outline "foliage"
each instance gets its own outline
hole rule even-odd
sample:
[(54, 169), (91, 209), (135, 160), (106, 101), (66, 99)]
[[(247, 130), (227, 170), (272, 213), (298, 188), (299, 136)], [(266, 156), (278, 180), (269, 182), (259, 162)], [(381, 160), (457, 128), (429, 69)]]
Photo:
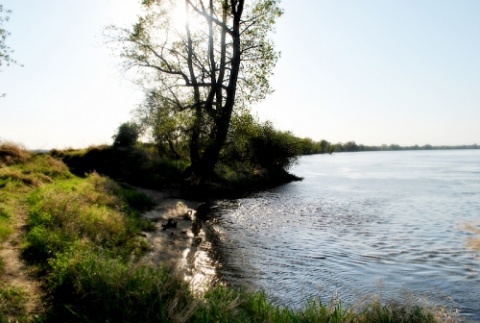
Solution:
[(290, 166), (294, 164), (298, 156), (302, 155), (324, 153), (331, 153), (331, 147), (330, 143), (324, 140), (316, 142), (309, 138), (300, 138), (293, 135), (292, 133), (278, 130), (274, 128), (272, 122), (260, 122), (253, 117), (250, 113), (246, 112), (233, 116), (232, 124), (227, 141), (222, 153), (222, 161), (230, 165), (234, 164), (234, 161), (238, 161), (244, 164), (251, 165), (269, 170), (276, 169), (280, 169), (287, 170)]
[(83, 150), (60, 151), (56, 150), (51, 152), (52, 155), (62, 159), (69, 167), (72, 172), (79, 176), (84, 176), (94, 171), (131, 184), (145, 187), (158, 189), (177, 185), (182, 182), (183, 174), (188, 164), (187, 160), (172, 160), (159, 156), (157, 149), (148, 145), (138, 145), (127, 149), (104, 146), (93, 147)]
[[(117, 28), (117, 38), (122, 45), (122, 55), (128, 67), (136, 67), (146, 72), (142, 81), (145, 87), (150, 88), (147, 97), (147, 120), (157, 119), (161, 122), (149, 121), (153, 136), (160, 142), (168, 143), (169, 151), (175, 155), (182, 155), (174, 149), (173, 143), (179, 139), (187, 138), (190, 161), (191, 182), (202, 182), (211, 175), (227, 136), (232, 115), (235, 110), (262, 99), (271, 91), (268, 79), (278, 58), (269, 37), (276, 19), (283, 13), (275, 0), (257, 0), (253, 1), (237, 0), (189, 0), (182, 2), (173, 0), (157, 1), (143, 1), (147, 13), (129, 30)], [(177, 20), (182, 18), (174, 12), (185, 12), (185, 21), (179, 25)]]
[[(9, 19), (9, 15), (11, 11), (5, 9), (1, 3), (0, 6), (0, 73), (2, 70), (2, 65), (5, 64), (8, 66), (11, 64), (18, 64), (11, 56), (13, 51), (6, 43), (7, 37), (11, 34), (3, 27), (5, 21), (6, 23)], [(1, 93), (0, 93), (0, 99), (6, 95)]]
[(296, 158), (299, 154), (297, 139), (289, 132), (276, 131), (271, 123), (267, 122), (261, 126), (261, 130), (259, 136), (252, 138), (252, 146), (254, 158), (255, 158), (257, 163), (263, 167), (268, 168), (270, 167), (283, 169), (287, 169), (295, 162)]
[(117, 132), (113, 137), (114, 141), (112, 146), (117, 148), (122, 147), (126, 148), (135, 146), (138, 140), (140, 133), (139, 126), (131, 122), (127, 122), (120, 125)]
[(397, 144), (392, 144), (388, 145), (384, 144), (380, 146), (369, 146), (361, 144), (358, 144), (354, 141), (350, 141), (345, 143), (339, 143), (335, 144), (334, 150), (338, 152), (351, 152), (374, 151), (392, 151), (415, 150), (440, 150), (463, 149), (480, 149), (480, 146), (476, 144), (469, 145), (451, 146), (438, 146), (426, 145), (420, 146), (416, 145), (412, 146), (401, 146)]
[(6, 62), (7, 66), (12, 63), (16, 63), (16, 61), (11, 58), (10, 54), (14, 52), (5, 44), (7, 37), (11, 34), (6, 30), (4, 29), (3, 24), (9, 20), (9, 16), (8, 15), (12, 12), (8, 10), (5, 10), (2, 4), (0, 4), (0, 69), (4, 62), (5, 64)]
[(303, 139), (299, 139), (299, 148), (301, 152), (301, 155), (322, 154), (328, 153), (331, 154), (335, 151), (335, 146), (333, 145), (329, 142), (325, 140), (322, 140), (318, 142), (313, 141), (311, 138), (301, 138)]
[(193, 119), (189, 110), (179, 111), (167, 100), (154, 91), (148, 91), (145, 102), (137, 109), (137, 117), (141, 125), (151, 136), (158, 150), (160, 156), (173, 159), (188, 159), (188, 132), (191, 128)]

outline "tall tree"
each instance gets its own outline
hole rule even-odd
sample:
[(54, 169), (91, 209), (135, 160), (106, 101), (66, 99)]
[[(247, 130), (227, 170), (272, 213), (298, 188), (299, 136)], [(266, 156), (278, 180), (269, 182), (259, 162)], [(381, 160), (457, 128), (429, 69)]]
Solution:
[(273, 29), (275, 21), (282, 13), (277, 0), (144, 0), (145, 13), (134, 26), (132, 30), (120, 30), (120, 40), (123, 45), (121, 54), (128, 67), (138, 67), (145, 72), (142, 84), (151, 89), (153, 87), (157, 98), (165, 103), (166, 108), (179, 112), (187, 112), (192, 118), (188, 130), (192, 182), (200, 182), (211, 175), (228, 134), (231, 119), (234, 109), (247, 106), (253, 102), (263, 99), (271, 90), (268, 79), (279, 56), (269, 38), (269, 34)]

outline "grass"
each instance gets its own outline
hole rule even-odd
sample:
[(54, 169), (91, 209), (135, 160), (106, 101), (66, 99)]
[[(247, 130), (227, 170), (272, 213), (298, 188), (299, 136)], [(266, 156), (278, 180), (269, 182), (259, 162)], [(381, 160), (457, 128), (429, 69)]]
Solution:
[[(45, 294), (43, 299), (49, 307), (41, 317), (28, 316), (25, 305), (25, 292), (7, 284), (0, 285), (0, 322), (18, 321), (25, 322), (277, 322), (438, 322), (429, 309), (410, 305), (382, 304), (378, 302), (371, 302), (359, 310), (345, 307), (339, 302), (324, 304), (312, 299), (300, 311), (273, 305), (264, 293), (250, 293), (221, 286), (213, 287), (202, 298), (194, 297), (185, 281), (169, 268), (161, 265), (154, 267), (142, 263), (142, 256), (148, 246), (139, 233), (152, 225), (139, 218), (142, 212), (152, 207), (153, 203), (146, 196), (94, 172), (79, 178), (71, 174), (65, 164), (49, 155), (32, 155), (19, 148), (10, 147), (0, 149), (0, 239), (7, 241), (13, 229), (12, 224), (26, 216), (26, 230), (22, 244), (23, 255), (43, 283)], [(4, 263), (0, 258), (0, 273)]]
[(48, 276), (48, 285), (54, 300), (55, 311), (51, 312), (50, 320), (55, 321), (76, 320), (80, 321), (113, 322), (155, 322), (170, 321), (184, 311), (193, 300), (188, 288), (182, 280), (175, 277), (172, 271), (164, 267), (155, 268), (150, 266), (137, 264), (131, 261), (123, 261), (109, 254), (99, 254), (97, 250), (77, 246), (66, 252), (58, 255), (52, 265), (52, 270)]
[[(124, 255), (125, 257), (140, 252), (143, 244), (139, 235), (141, 229), (146, 227), (139, 216), (141, 210), (145, 210), (153, 204), (149, 199), (139, 193), (134, 193), (129, 189), (125, 189), (108, 178), (92, 173), (86, 178), (73, 178), (42, 186), (30, 194), (28, 200), (30, 212), (27, 224), (29, 229), (25, 237), (23, 248), (25, 257), (42, 268), (47, 270), (51, 259), (64, 252), (73, 245), (79, 244), (87, 248), (93, 247)], [(129, 201), (136, 206), (131, 206)]]
[(25, 306), (26, 300), (26, 295), (24, 291), (18, 288), (3, 286), (0, 285), (0, 323), (13, 322), (28, 322), (29, 320), (27, 315)]
[(382, 304), (378, 301), (373, 301), (355, 312), (352, 307), (344, 307), (341, 301), (335, 300), (326, 305), (315, 299), (308, 300), (301, 310), (293, 310), (287, 307), (278, 307), (271, 304), (264, 293), (248, 293), (223, 287), (219, 287), (212, 290), (205, 295), (205, 302), (199, 307), (190, 320), (192, 322), (276, 322), (295, 323), (300, 322), (339, 323), (379, 323), (398, 322), (402, 323), (413, 322), (440, 322), (431, 311), (417, 306), (401, 305), (394, 303)]
[(13, 230), (11, 226), (11, 214), (10, 212), (5, 205), (0, 205), (0, 243), (1, 243), (7, 240), (9, 236), (13, 233)]

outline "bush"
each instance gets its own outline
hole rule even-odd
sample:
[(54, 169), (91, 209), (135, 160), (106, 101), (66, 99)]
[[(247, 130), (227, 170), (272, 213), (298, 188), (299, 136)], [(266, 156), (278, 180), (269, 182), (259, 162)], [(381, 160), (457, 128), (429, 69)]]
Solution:
[(31, 154), (23, 147), (20, 146), (20, 145), (9, 142), (0, 142), (0, 166), (5, 165), (10, 165), (18, 163), (23, 163), (27, 161), (31, 158)]
[(276, 130), (270, 122), (260, 123), (254, 119), (251, 115), (247, 114), (240, 116), (236, 116), (232, 122), (232, 128), (229, 134), (228, 140), (223, 152), (223, 161), (227, 164), (232, 165), (239, 161), (253, 168), (260, 167), (268, 170), (279, 169), (287, 170), (296, 160), (301, 153), (301, 147), (299, 139), (294, 136), (289, 132), (284, 132)]
[(114, 141), (112, 146), (116, 148), (122, 147), (126, 148), (135, 146), (136, 143), (140, 134), (140, 129), (138, 125), (131, 122), (126, 122), (119, 126), (117, 133), (113, 137)]
[(296, 160), (300, 153), (298, 142), (297, 138), (288, 132), (282, 132), (274, 129), (272, 124), (268, 123), (262, 124), (260, 135), (251, 139), (252, 141), (252, 147), (255, 161), (264, 168), (269, 169), (282, 169), (287, 170)]

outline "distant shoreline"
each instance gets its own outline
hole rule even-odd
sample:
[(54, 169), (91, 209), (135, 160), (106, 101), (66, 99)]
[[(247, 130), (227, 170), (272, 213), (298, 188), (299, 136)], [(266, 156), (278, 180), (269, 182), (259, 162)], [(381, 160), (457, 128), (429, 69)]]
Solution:
[(428, 145), (420, 146), (416, 145), (412, 146), (402, 146), (394, 144), (388, 145), (374, 146), (370, 146), (359, 144), (357, 144), (353, 141), (345, 143), (339, 143), (335, 144), (335, 148), (334, 152), (351, 152), (374, 151), (404, 151), (437, 150), (465, 150), (480, 149), (480, 145), (476, 144), (468, 145), (461, 145), (449, 146), (445, 145), (437, 146)]

